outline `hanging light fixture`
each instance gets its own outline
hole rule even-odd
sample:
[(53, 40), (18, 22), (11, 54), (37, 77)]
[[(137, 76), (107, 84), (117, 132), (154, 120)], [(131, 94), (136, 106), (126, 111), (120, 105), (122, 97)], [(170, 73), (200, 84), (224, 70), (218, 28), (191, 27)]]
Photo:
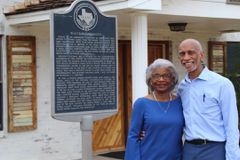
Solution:
[(187, 23), (168, 23), (169, 26), (171, 31), (180, 32), (181, 31), (185, 31), (185, 26), (186, 28)]

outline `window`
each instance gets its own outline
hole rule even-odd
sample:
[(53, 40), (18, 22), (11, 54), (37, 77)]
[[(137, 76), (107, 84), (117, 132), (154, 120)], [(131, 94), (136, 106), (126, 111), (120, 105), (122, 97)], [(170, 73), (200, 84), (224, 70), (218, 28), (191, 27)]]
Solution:
[(8, 128), (9, 132), (14, 132), (32, 130), (36, 128), (36, 122), (37, 124), (36, 117), (36, 74), (35, 51), (35, 37), (27, 36), (7, 36), (7, 63), (8, 85)]

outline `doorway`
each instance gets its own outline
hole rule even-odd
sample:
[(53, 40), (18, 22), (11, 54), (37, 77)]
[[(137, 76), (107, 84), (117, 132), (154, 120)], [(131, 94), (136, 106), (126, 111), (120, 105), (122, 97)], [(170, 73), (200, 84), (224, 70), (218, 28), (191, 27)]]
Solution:
[[(117, 114), (107, 118), (100, 120), (94, 122), (93, 135), (93, 151), (96, 153), (100, 153), (120, 151), (124, 150), (130, 122), (132, 109), (132, 77), (131, 70), (132, 72), (131, 63), (132, 58), (131, 55), (131, 40), (119, 40), (118, 45), (118, 106), (119, 109)], [(148, 63), (152, 62), (158, 58), (163, 58), (170, 59), (172, 54), (171, 51), (171, 41), (148, 41)]]

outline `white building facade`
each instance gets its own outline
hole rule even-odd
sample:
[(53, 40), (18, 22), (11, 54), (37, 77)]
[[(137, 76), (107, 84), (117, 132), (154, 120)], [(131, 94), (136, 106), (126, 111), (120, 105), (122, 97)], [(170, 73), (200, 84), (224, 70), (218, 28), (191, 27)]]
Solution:
[[(69, 6), (34, 11), (16, 12), (10, 10), (8, 5), (4, 5), (1, 13), (0, 11), (1, 67), (2, 107), (2, 115), (0, 135), (0, 159), (9, 160), (17, 160), (21, 159), (28, 160), (71, 160), (80, 159), (82, 155), (82, 143), (80, 127), (80, 123), (65, 122), (56, 120), (51, 117), (51, 90), (50, 29), (49, 20), (52, 12), (60, 12), (66, 10)], [(118, 19), (118, 40), (131, 43), (131, 62), (131, 95), (128, 95), (133, 103), (136, 98), (146, 95), (148, 91), (145, 81), (145, 70), (149, 62), (149, 41), (167, 42), (167, 49), (163, 47), (161, 52), (165, 53), (160, 57), (170, 59), (177, 67), (181, 79), (184, 75), (184, 70), (178, 60), (177, 49), (179, 42), (186, 38), (194, 38), (199, 40), (203, 45), (206, 56), (205, 62), (207, 65), (211, 64), (212, 68), (219, 72), (227, 70), (226, 68), (227, 60), (220, 64), (220, 69), (214, 64), (214, 47), (209, 44), (219, 44), (223, 47), (220, 54), (224, 54), (223, 61), (227, 55), (227, 46), (228, 42), (240, 44), (240, 12), (240, 5), (233, 4), (229, 3), (225, 0), (104, 0), (94, 2), (103, 13), (111, 15), (116, 15)], [(8, 67), (9, 63), (8, 36), (28, 36), (35, 37), (35, 50), (36, 70), (35, 74), (36, 90), (36, 126), (30, 130), (16, 130), (10, 131), (11, 125), (10, 123), (9, 96), (11, 96), (9, 86), (9, 72)], [(170, 23), (187, 23), (185, 31), (175, 32), (170, 30), (168, 24)], [(126, 136), (127, 124), (118, 129), (118, 132), (122, 132)], [(121, 137), (123, 143), (117, 149), (124, 150), (124, 146), (125, 136)], [(102, 149), (103, 152), (114, 150), (112, 147)], [(124, 118), (119, 120), (124, 124)], [(40, 0), (34, 3), (41, 4)], [(127, 110), (123, 110), (123, 118), (124, 114)], [(128, 84), (124, 84), (129, 89)], [(235, 55), (240, 57), (240, 54)], [(9, 5), (14, 6), (14, 4)]]

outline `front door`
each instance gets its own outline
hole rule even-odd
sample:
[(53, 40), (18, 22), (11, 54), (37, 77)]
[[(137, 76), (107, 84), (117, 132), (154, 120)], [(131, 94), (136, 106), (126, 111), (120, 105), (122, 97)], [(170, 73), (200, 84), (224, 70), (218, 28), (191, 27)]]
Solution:
[(148, 64), (151, 64), (154, 60), (158, 58), (171, 59), (172, 54), (170, 52), (170, 42), (168, 41), (149, 41), (148, 44)]
[[(124, 150), (125, 146), (125, 142), (126, 128), (127, 124), (124, 124), (128, 121), (125, 121), (128, 111), (126, 111), (126, 108), (131, 108), (129, 107), (124, 107), (127, 106), (131, 106), (131, 50), (131, 45), (130, 41), (119, 41), (118, 56), (118, 112), (117, 114), (107, 118), (100, 120), (94, 122), (93, 135), (93, 151), (96, 153), (102, 152), (106, 152), (120, 150)], [(127, 98), (128, 100), (125, 99)]]
[[(120, 40), (118, 46), (119, 46), (118, 51), (118, 104), (119, 110), (117, 114), (113, 116), (94, 122), (93, 137), (93, 150), (95, 153), (104, 152), (116, 151), (125, 149), (125, 145), (130, 121), (131, 117), (132, 107), (132, 88), (131, 65), (131, 41)], [(148, 63), (151, 63), (155, 59), (160, 58), (164, 58), (168, 59), (171, 57), (170, 48), (170, 41), (148, 41)]]

